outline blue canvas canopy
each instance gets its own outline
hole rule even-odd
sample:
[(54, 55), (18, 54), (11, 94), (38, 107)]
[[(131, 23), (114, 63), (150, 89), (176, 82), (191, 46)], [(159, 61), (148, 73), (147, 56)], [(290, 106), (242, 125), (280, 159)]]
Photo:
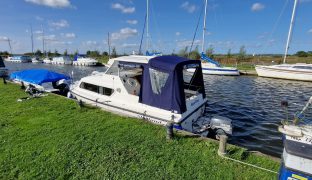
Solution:
[(216, 61), (212, 59), (207, 56), (206, 56), (204, 52), (202, 52), (201, 55), (201, 60), (203, 60), (216, 65), (217, 67), (221, 67), (220, 63), (219, 63)]
[[(204, 99), (205, 97), (204, 85), (201, 67), (201, 62), (196, 60), (190, 60), (183, 58), (175, 56), (159, 56), (149, 60), (148, 64), (143, 65), (143, 71), (142, 84), (140, 96), (140, 102), (144, 104), (156, 107), (167, 110), (174, 111), (181, 113), (186, 112), (186, 101), (184, 89), (187, 87), (188, 89), (196, 91), (203, 94)], [(183, 71), (187, 66), (197, 67), (194, 73), (190, 82), (185, 82), (183, 78)]]
[(71, 78), (70, 77), (63, 74), (58, 73), (44, 69), (29, 69), (31, 70), (26, 70), (15, 72), (10, 75), (10, 79), (15, 79), (17, 80), (40, 85), (47, 82), (55, 82), (63, 79), (67, 80)]

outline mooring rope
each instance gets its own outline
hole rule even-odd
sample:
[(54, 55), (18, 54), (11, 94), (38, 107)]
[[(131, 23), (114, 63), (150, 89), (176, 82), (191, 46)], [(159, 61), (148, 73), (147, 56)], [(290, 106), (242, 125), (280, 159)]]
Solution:
[(278, 172), (264, 168), (259, 166), (248, 163), (238, 160), (228, 157), (224, 156), (220, 156), (223, 158), (237, 162), (245, 165), (253, 167), (259, 169), (270, 172), (276, 174), (278, 174)]

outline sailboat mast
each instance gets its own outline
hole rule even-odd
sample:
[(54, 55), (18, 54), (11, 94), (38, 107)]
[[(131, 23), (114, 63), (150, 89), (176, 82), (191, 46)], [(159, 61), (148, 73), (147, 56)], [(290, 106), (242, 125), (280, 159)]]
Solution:
[(42, 33), (42, 44), (43, 52), (42, 53), (46, 52), (45, 51), (45, 41), (44, 43), (45, 36), (44, 32), (43, 25), (41, 25)]
[(291, 20), (290, 25), (288, 36), (286, 45), (284, 59), (283, 58), (283, 63), (286, 63), (286, 60), (289, 48), (289, 44), (291, 40), (292, 33), (294, 22), (297, 6), (298, 0), (295, 0), (294, 2), (294, 6), (293, 8)]
[(147, 32), (146, 37), (147, 35), (146, 42), (146, 51), (150, 50), (149, 49), (149, 0), (147, 0), (147, 5), (146, 9), (147, 7), (146, 22), (146, 34)]
[(207, 12), (207, 8), (208, 0), (205, 0), (205, 8), (204, 19), (204, 23), (203, 27), (204, 25), (203, 29), (202, 42), (202, 52), (204, 52), (204, 50), (205, 46), (204, 48), (205, 40), (206, 26), (206, 20)]
[(11, 39), (8, 38), (8, 42), (10, 50), (11, 55), (13, 55), (11, 43)]
[(33, 36), (33, 32), (32, 25), (30, 25), (31, 37), (32, 53), (34, 56), (34, 45)]

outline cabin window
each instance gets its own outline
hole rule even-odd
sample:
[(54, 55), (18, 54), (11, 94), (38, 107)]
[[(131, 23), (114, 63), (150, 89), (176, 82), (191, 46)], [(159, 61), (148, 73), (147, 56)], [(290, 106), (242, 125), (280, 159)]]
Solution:
[(150, 68), (149, 67), (149, 71), (151, 83), (152, 89), (154, 94), (161, 94), (162, 90), (164, 87), (168, 79), (169, 75), (168, 73), (163, 72)]
[(88, 90), (102, 95), (111, 96), (113, 93), (113, 89), (108, 88), (99, 86), (96, 85), (83, 82), (80, 84), (80, 88)]

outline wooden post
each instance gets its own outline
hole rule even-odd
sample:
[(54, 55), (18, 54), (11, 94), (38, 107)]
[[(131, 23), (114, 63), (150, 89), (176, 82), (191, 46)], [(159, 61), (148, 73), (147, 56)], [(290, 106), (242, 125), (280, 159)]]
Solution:
[(226, 146), (228, 137), (225, 135), (221, 135), (220, 138), (219, 144), (218, 155), (221, 156), (225, 156), (226, 154)]
[(173, 130), (173, 123), (172, 122), (168, 122), (166, 126), (167, 130), (167, 137), (165, 137), (169, 140), (173, 139), (174, 135)]

